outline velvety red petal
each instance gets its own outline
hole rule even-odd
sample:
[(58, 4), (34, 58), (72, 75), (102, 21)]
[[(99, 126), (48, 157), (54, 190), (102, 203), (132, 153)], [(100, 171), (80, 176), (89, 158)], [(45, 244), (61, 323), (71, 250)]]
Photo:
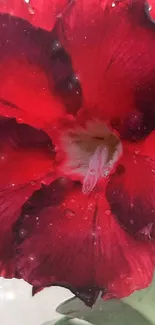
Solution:
[(67, 113), (63, 104), (55, 93), (55, 84), (53, 78), (53, 72), (54, 70), (51, 57), (52, 53), (52, 45), (53, 37), (51, 33), (38, 29), (36, 29), (26, 22), (5, 15), (1, 15), (0, 40), (0, 45), (1, 49), (0, 54), (0, 73), (1, 77), (0, 98), (0, 116), (15, 117), (20, 123), (25, 122), (41, 129), (45, 124), (50, 123), (64, 114)]
[[(38, 197), (33, 195), (29, 204), (25, 205), (18, 223), (14, 229), (17, 234), (17, 270), (19, 275), (27, 281), (36, 287), (47, 286), (54, 284), (65, 286), (70, 288), (75, 292), (87, 292), (89, 288), (96, 288), (95, 292), (106, 289), (107, 293), (106, 298), (111, 297), (121, 297), (126, 296), (135, 290), (146, 287), (151, 281), (154, 267), (154, 254), (150, 243), (138, 242), (127, 234), (118, 224), (112, 215), (104, 195), (104, 191), (92, 193), (88, 196), (82, 194), (81, 187), (78, 183), (72, 183), (68, 182), (64, 179), (59, 179), (49, 186), (42, 189), (42, 194)], [(25, 234), (25, 236), (20, 236), (21, 229)]]
[(9, 13), (10, 15), (17, 16), (19, 17), (27, 20), (32, 24), (38, 27), (45, 28), (43, 29), (51, 30), (53, 27), (57, 19), (57, 17), (61, 16), (64, 12), (67, 6), (68, 2), (67, 0), (43, 0), (45, 1), (37, 0), (30, 0), (32, 1), (24, 0), (9, 0), (5, 1), (1, 1), (0, 8), (0, 12)]
[[(0, 131), (0, 172), (1, 176), (0, 183), (0, 187), (6, 187), (24, 184), (26, 183), (35, 181), (40, 179), (41, 180), (48, 174), (53, 172), (54, 166), (53, 164), (54, 160), (54, 154), (52, 150), (52, 145), (45, 142), (43, 147), (43, 143), (41, 141), (41, 146), (39, 147), (37, 142), (37, 146), (26, 146), (26, 142), (22, 147), (22, 138), (18, 137), (22, 131), (22, 126), (25, 131), (30, 132), (32, 128), (28, 127), (26, 128), (23, 124), (19, 125), (13, 121), (8, 121), (11, 123), (0, 123), (2, 127)], [(40, 135), (41, 132), (33, 129), (33, 137), (36, 134)], [(12, 129), (8, 130), (7, 126), (11, 125)], [(6, 128), (6, 133), (3, 132), (3, 127)], [(44, 138), (44, 132), (43, 134), (43, 140)]]
[[(111, 177), (108, 185), (106, 191), (106, 195), (111, 207), (113, 213), (124, 227), (128, 231), (135, 235), (142, 234), (148, 241), (152, 236), (154, 239), (155, 215), (155, 166), (154, 143), (154, 136), (150, 135), (146, 141), (146, 143), (134, 152), (124, 148), (124, 154), (120, 161), (115, 173)], [(150, 233), (144, 231), (150, 228)]]
[(123, 119), (132, 110), (138, 110), (147, 115), (149, 111), (151, 117), (154, 113), (154, 96), (147, 100), (144, 106), (142, 99), (145, 91), (149, 97), (149, 93), (154, 94), (155, 85), (153, 76), (154, 66), (155, 33), (154, 28), (154, 24), (149, 20), (145, 10), (145, 0), (120, 1), (104, 0), (100, 1), (92, 0), (91, 1), (79, 0), (74, 3), (71, 10), (67, 16), (63, 21), (63, 27), (60, 34), (72, 58), (74, 68), (78, 75), (81, 82), (84, 95), (86, 108), (91, 112), (91, 116), (101, 116), (106, 119)]
[[(53, 175), (53, 161), (54, 155), (52, 150), (52, 146), (48, 138), (44, 132), (36, 130), (31, 127), (22, 124), (18, 125), (15, 120), (9, 120), (2, 118), (0, 120), (0, 199), (0, 276), (11, 277), (16, 276), (15, 270), (14, 249), (14, 236), (12, 230), (13, 225), (18, 219), (23, 205), (36, 190), (40, 188), (43, 181), (48, 183), (48, 175)], [(21, 236), (23, 236), (23, 232), (21, 231)]]

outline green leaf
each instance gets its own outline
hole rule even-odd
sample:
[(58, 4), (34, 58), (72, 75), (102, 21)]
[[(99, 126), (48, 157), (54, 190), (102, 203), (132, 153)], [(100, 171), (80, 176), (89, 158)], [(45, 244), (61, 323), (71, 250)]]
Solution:
[[(115, 299), (104, 301), (100, 298), (93, 307), (92, 309), (87, 307), (77, 298), (73, 298), (67, 301), (62, 304), (57, 308), (57, 312), (67, 316), (82, 319), (92, 324), (97, 325), (155, 325), (155, 276), (152, 283), (148, 288), (134, 292), (133, 294), (126, 298), (121, 300)], [(82, 322), (76, 322), (72, 320), (65, 319), (61, 321), (61, 325), (85, 324)]]

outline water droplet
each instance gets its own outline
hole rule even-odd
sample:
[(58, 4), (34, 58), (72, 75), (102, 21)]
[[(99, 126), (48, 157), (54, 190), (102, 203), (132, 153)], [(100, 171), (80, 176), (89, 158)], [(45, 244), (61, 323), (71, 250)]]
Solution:
[(24, 216), (26, 219), (30, 217), (29, 214), (25, 214)]
[(20, 123), (24, 122), (23, 121), (23, 119), (21, 118), (17, 118), (17, 121)]
[(52, 43), (51, 50), (52, 48), (52, 51), (56, 52), (57, 51), (61, 48), (61, 44), (58, 40), (54, 40)]
[(134, 222), (131, 218), (130, 223), (130, 224), (134, 224)]
[(114, 7), (116, 6), (116, 3), (114, 2), (113, 1), (111, 6)]
[(71, 209), (66, 209), (64, 212), (65, 216), (70, 219), (74, 217), (75, 215), (74, 211), (70, 210)]
[(36, 14), (35, 13), (35, 9), (31, 6), (29, 4), (28, 9), (29, 13), (32, 15)]
[(111, 211), (107, 209), (106, 211), (105, 209), (105, 213), (108, 217), (111, 213)]
[(33, 262), (34, 261), (36, 257), (32, 254), (31, 253), (28, 257), (29, 260)]
[(93, 204), (92, 203), (88, 205), (88, 210), (93, 210)]
[(34, 181), (29, 182), (32, 183), (30, 184), (34, 186), (35, 184), (35, 182)]
[(132, 210), (134, 206), (134, 205), (131, 201), (130, 206)]
[(135, 155), (137, 155), (141, 152), (139, 150), (135, 150), (134, 154), (135, 152)]
[(25, 3), (29, 4), (30, 2), (30, 0), (24, 0)]
[(109, 175), (109, 170), (105, 170), (104, 175), (106, 177), (110, 176)]
[(19, 235), (20, 238), (25, 238), (27, 234), (27, 230), (23, 228), (21, 230), (20, 228)]

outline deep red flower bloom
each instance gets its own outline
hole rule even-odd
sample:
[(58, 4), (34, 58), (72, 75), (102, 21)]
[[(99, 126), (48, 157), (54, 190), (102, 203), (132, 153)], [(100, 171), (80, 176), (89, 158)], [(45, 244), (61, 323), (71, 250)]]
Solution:
[[(0, 132), (1, 158), (1, 214), (0, 221), (1, 245), (0, 256), (1, 275), (21, 277), (33, 285), (33, 293), (51, 285), (61, 285), (69, 288), (88, 304), (92, 305), (101, 290), (105, 299), (113, 297), (121, 298), (149, 285), (152, 279), (155, 263), (155, 199), (155, 151), (154, 147), (155, 139), (155, 104), (154, 96), (155, 88), (154, 67), (155, 29), (151, 13), (143, 0), (89, 1), (80, 0), (72, 4), (71, 8), (57, 23), (52, 33), (34, 28), (25, 22), (12, 18), (8, 26), (6, 22), (9, 17), (2, 14), (0, 68), (1, 77), (0, 100), (1, 127)], [(59, 32), (61, 40), (71, 57), (65, 52), (60, 43), (55, 37), (55, 29)], [(78, 111), (81, 100), (81, 89), (83, 93), (83, 107)], [(72, 94), (71, 101), (69, 90), (74, 89), (78, 98)], [(28, 19), (21, 11), (18, 15)], [(76, 74), (72, 74), (72, 63)], [(82, 87), (78, 88), (79, 79)]]

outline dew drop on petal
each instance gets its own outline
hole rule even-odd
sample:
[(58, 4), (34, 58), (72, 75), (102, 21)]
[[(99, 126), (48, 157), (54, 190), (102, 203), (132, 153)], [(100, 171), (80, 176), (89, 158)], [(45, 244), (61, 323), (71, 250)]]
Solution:
[(35, 255), (31, 254), (28, 256), (28, 259), (33, 262), (35, 259), (36, 258)]
[(111, 211), (107, 209), (106, 211), (105, 209), (105, 213), (108, 217), (111, 213)]
[(61, 44), (58, 40), (54, 40), (52, 43), (52, 44), (51, 48), (52, 52), (56, 52), (61, 48)]
[(35, 13), (35, 9), (30, 5), (29, 4), (28, 9), (29, 13), (32, 15), (36, 14)]
[(74, 217), (75, 215), (74, 211), (73, 211), (70, 209), (65, 209), (64, 213), (66, 217), (70, 219)]
[(29, 214), (25, 214), (24, 217), (26, 219), (28, 219), (30, 217)]
[(93, 204), (91, 202), (88, 206), (88, 210), (91, 210), (89, 211), (93, 210)]
[(20, 238), (25, 238), (27, 234), (27, 230), (23, 228), (21, 230), (20, 228), (19, 235)]

